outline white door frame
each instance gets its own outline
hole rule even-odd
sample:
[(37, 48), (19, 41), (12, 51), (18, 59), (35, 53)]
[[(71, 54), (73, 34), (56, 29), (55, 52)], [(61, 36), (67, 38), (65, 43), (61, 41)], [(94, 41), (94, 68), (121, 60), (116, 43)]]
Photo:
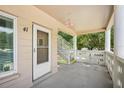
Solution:
[[(44, 75), (50, 72), (51, 70), (51, 34), (50, 30), (42, 26), (41, 26), (34, 24), (33, 25), (33, 80), (35, 80)], [(37, 64), (37, 30), (48, 33), (48, 52), (49, 50), (48, 55), (49, 55), (48, 58), (48, 62), (40, 63), (42, 64)]]

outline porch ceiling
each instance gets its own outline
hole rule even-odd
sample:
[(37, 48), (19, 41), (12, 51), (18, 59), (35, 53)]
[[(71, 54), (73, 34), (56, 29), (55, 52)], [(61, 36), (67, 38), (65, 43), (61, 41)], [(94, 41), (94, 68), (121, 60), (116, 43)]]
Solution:
[(105, 31), (105, 28), (106, 30), (108, 26), (110, 22), (109, 22), (113, 13), (113, 6), (109, 5), (87, 5), (89, 6), (85, 5), (57, 5), (59, 6), (55, 5), (40, 5), (36, 6), (36, 7), (42, 10), (47, 13), (53, 17), (57, 20), (66, 25), (67, 26), (66, 24), (70, 24), (68, 26), (74, 30), (78, 34), (92, 32)]

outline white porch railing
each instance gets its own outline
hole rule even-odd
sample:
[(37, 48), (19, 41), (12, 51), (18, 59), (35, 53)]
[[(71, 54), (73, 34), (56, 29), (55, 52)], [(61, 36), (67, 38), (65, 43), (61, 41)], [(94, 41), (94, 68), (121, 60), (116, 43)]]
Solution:
[(113, 52), (105, 52), (105, 62), (109, 72), (111, 76), (112, 77), (113, 77), (113, 73), (114, 63), (114, 56)]
[[(104, 51), (100, 51), (92, 50), (94, 51), (89, 50), (83, 51), (85, 50), (81, 51), (83, 50), (66, 50), (62, 49), (58, 51), (61, 56), (67, 60), (68, 60), (68, 64), (70, 64), (73, 59), (74, 61), (74, 59), (78, 62), (85, 62), (93, 64), (96, 64), (105, 65), (104, 60)], [(75, 58), (76, 55), (76, 60)]]
[(108, 69), (113, 81), (114, 85), (114, 87), (124, 87), (124, 59), (121, 58), (115, 55), (111, 52), (105, 52), (106, 58), (105, 56), (106, 62), (106, 64)]
[(74, 60), (74, 51), (73, 50), (69, 50), (61, 49), (62, 50), (58, 50), (59, 55), (63, 57), (64, 59), (68, 61), (68, 64), (71, 64), (71, 61)]
[(77, 61), (80, 62), (88, 62), (92, 64), (97, 64), (104, 65), (105, 64), (104, 61), (104, 51), (92, 50), (86, 50), (80, 51), (82, 50), (78, 50), (76, 51)]

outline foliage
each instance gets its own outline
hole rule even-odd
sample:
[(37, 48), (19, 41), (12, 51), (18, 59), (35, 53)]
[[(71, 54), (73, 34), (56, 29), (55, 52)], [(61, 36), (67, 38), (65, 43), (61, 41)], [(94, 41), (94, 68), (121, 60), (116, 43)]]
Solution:
[(67, 60), (61, 59), (63, 60), (59, 60), (58, 63), (59, 64), (67, 64)]
[(88, 48), (88, 49), (92, 50), (93, 48), (104, 49), (104, 44), (105, 40), (104, 36), (105, 38), (105, 33), (103, 32), (97, 32), (99, 33), (95, 33), (83, 35), (78, 36), (77, 41), (78, 41), (77, 44), (79, 50), (84, 47)]
[(10, 71), (10, 66), (5, 66), (4, 69), (4, 71)]
[[(100, 50), (104, 50), (105, 46), (105, 32), (99, 32), (95, 33), (92, 33), (78, 36), (77, 39), (77, 47), (79, 50), (83, 48), (89, 48), (87, 49), (91, 50), (95, 48), (99, 49)], [(69, 42), (72, 40), (73, 36), (70, 35), (66, 33), (60, 31), (58, 34), (62, 36), (63, 38)], [(111, 30), (111, 48), (114, 48), (114, 25)]]
[[(77, 46), (80, 51), (81, 48), (85, 48), (83, 47), (90, 49), (88, 50), (93, 50), (91, 49), (96, 48), (100, 50), (103, 50), (105, 46), (105, 32), (96, 32), (98, 33), (94, 33), (82, 35), (78, 36), (77, 39), (78, 43), (77, 41)], [(112, 26), (111, 33), (111, 48), (115, 47), (114, 46), (114, 29)]]
[(71, 63), (73, 64), (77, 62), (78, 61), (74, 59), (70, 61), (72, 62)]
[(0, 35), (0, 48), (4, 49), (6, 46), (7, 42), (6, 37), (7, 39), (6, 34), (6, 32), (1, 32)]
[(12, 49), (13, 47), (13, 33), (0, 32), (0, 48), (3, 49), (7, 49), (5, 48), (9, 49)]
[(70, 35), (61, 31), (60, 32), (59, 30), (58, 35), (61, 35), (66, 41), (70, 42), (72, 40), (73, 36)]

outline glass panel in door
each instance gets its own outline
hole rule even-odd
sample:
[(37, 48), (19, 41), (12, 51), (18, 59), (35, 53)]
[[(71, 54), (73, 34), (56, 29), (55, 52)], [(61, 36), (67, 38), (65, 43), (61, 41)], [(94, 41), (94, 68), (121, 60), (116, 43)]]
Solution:
[(49, 51), (48, 48), (49, 44), (48, 46), (48, 36), (49, 38), (48, 33), (40, 31), (41, 30), (37, 30), (37, 64), (39, 64), (43, 63), (48, 62), (49, 58), (48, 60), (48, 54), (49, 56), (48, 51)]

